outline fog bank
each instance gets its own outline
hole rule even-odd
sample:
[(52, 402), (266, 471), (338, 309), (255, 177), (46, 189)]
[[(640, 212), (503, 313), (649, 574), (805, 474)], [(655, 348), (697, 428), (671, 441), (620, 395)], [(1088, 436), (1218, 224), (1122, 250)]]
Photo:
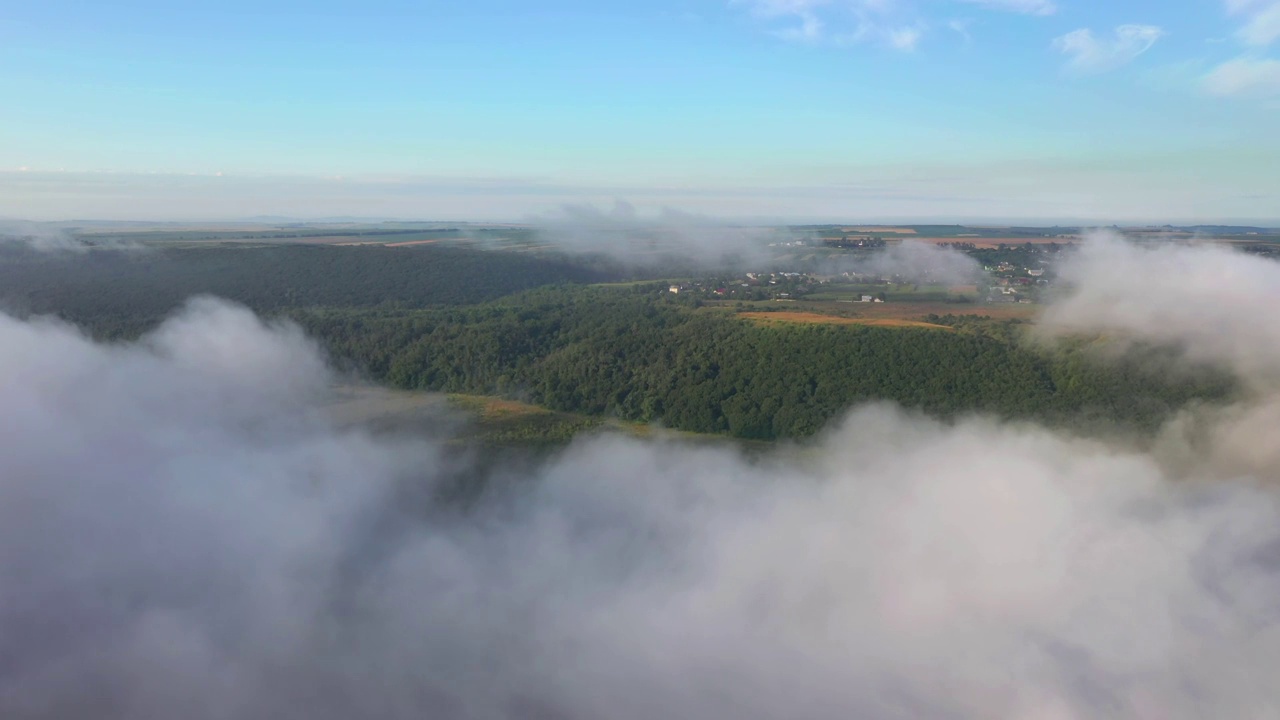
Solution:
[[(808, 449), (749, 459), (729, 449), (608, 436), (582, 437), (550, 461), (481, 471), (442, 449), (447, 437), (395, 437), (337, 425), (324, 409), (332, 378), (318, 349), (292, 325), (265, 324), (245, 309), (199, 298), (139, 344), (99, 346), (63, 324), (0, 317), (0, 711), (4, 718), (791, 718), (1133, 718), (1270, 717), (1280, 712), (1273, 668), (1280, 659), (1280, 432), (1258, 419), (1277, 406), (1269, 380), (1280, 346), (1258, 313), (1280, 282), (1280, 265), (1214, 248), (1139, 249), (1097, 239), (1062, 271), (1073, 283), (1046, 316), (1044, 332), (1122, 332), (1181, 345), (1193, 360), (1224, 366), (1255, 380), (1237, 407), (1186, 414), (1148, 449), (980, 418), (945, 424), (879, 404), (856, 409)], [(500, 483), (466, 509), (431, 499), (439, 483), (483, 475)], [(1167, 280), (1144, 279), (1152, 268), (1165, 268)]]
[(704, 269), (713, 269), (736, 264), (768, 261), (768, 242), (794, 239), (793, 234), (785, 228), (735, 224), (663, 206), (656, 213), (644, 214), (626, 200), (617, 199), (609, 209), (603, 209), (591, 204), (564, 204), (557, 211), (529, 217), (530, 222), (539, 240), (567, 252), (604, 255), (630, 266), (644, 268), (682, 263)]

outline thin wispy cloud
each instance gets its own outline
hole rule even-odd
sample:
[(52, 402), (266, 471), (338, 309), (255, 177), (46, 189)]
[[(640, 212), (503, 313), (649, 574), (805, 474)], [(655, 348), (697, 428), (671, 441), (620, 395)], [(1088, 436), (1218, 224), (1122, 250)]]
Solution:
[(948, 29), (960, 35), (963, 41), (966, 46), (972, 43), (972, 36), (969, 29), (972, 23), (967, 19), (953, 19), (947, 23)]
[(778, 37), (787, 41), (807, 43), (827, 42), (835, 45), (878, 44), (903, 51), (913, 51), (924, 31), (920, 23), (909, 23), (904, 20), (911, 16), (910, 9), (895, 0), (847, 0), (843, 3), (829, 0), (731, 0), (731, 5), (747, 7), (751, 15), (759, 20), (780, 26), (772, 32)]
[(813, 42), (822, 38), (824, 25), (815, 15), (808, 14), (800, 18), (800, 23), (796, 26), (777, 31), (778, 36), (785, 40), (799, 42)]
[(1057, 5), (1051, 0), (956, 0), (961, 2), (992, 10), (997, 10), (1032, 15), (1050, 15), (1057, 12)]
[(1053, 48), (1068, 57), (1067, 69), (1079, 74), (1094, 74), (1115, 70), (1128, 64), (1151, 48), (1165, 33), (1160, 27), (1149, 25), (1126, 24), (1116, 28), (1110, 38), (1100, 38), (1087, 28), (1078, 29), (1054, 39)]
[[(837, 45), (869, 44), (883, 46), (906, 52), (915, 51), (931, 27), (944, 25), (966, 37), (968, 42), (968, 21), (933, 22), (922, 10), (919, 3), (908, 0), (730, 0), (730, 6), (745, 8), (756, 19), (776, 26), (772, 34), (789, 41), (810, 43), (825, 42)], [(1053, 0), (953, 0), (953, 2), (985, 9), (1031, 15), (1050, 15), (1058, 10)]]
[(731, 5), (748, 7), (750, 12), (754, 17), (767, 21), (783, 21), (790, 24), (774, 32), (778, 37), (791, 41), (815, 41), (823, 35), (824, 24), (817, 14), (820, 7), (829, 4), (827, 0), (732, 0)]
[(1237, 37), (1247, 45), (1259, 47), (1268, 46), (1280, 38), (1280, 0), (1226, 0), (1225, 4), (1230, 15), (1243, 17), (1244, 25), (1237, 31)]
[(1237, 58), (1219, 65), (1204, 77), (1203, 84), (1205, 91), (1215, 96), (1239, 96), (1272, 97), (1280, 96), (1280, 61), (1268, 59)]
[(1221, 97), (1240, 97), (1271, 98), (1280, 97), (1280, 60), (1258, 56), (1258, 49), (1267, 47), (1280, 38), (1280, 0), (1223, 0), (1228, 15), (1241, 19), (1243, 23), (1235, 34), (1237, 41), (1251, 48), (1248, 54), (1223, 62), (1201, 78), (1201, 89), (1208, 94)]
[(919, 28), (913, 27), (904, 27), (893, 30), (891, 30), (888, 37), (890, 45), (896, 49), (908, 52), (914, 51), (923, 33)]

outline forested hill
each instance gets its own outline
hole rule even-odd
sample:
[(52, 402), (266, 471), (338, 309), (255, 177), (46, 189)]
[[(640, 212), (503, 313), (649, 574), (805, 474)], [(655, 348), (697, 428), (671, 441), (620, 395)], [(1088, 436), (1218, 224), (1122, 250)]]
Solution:
[(1218, 375), (1167, 377), (1144, 362), (1098, 362), (1081, 348), (1043, 354), (1004, 339), (1016, 334), (1006, 325), (967, 324), (956, 330), (821, 325), (753, 324), (728, 313), (693, 310), (643, 284), (628, 291), (600, 288), (546, 288), (476, 307), (406, 312), (306, 311), (293, 316), (341, 358), (380, 381), (401, 388), (509, 395), (565, 411), (610, 415), (630, 420), (655, 421), (680, 429), (763, 439), (809, 436), (855, 403), (885, 399), (941, 416), (978, 412), (1063, 423), (1084, 421), (1148, 429), (1191, 400), (1221, 398), (1231, 391), (1231, 381)]
[(602, 288), (574, 283), (600, 279), (602, 273), (562, 261), (528, 255), (449, 248), (244, 247), (45, 255), (10, 249), (0, 259), (0, 306), (11, 312), (56, 313), (99, 337), (132, 338), (149, 329), (189, 296), (205, 292), (241, 302), (265, 314), (291, 316), (328, 349), (335, 363), (397, 388), (503, 395), (563, 411), (662, 423), (678, 429), (764, 439), (811, 435), (858, 402), (887, 400), (940, 416), (977, 412), (1054, 422), (1150, 428), (1190, 401), (1225, 397), (1233, 390), (1230, 380), (1213, 374), (1166, 376), (1148, 362), (1098, 362), (1081, 347), (1049, 353), (1021, 346), (1015, 321), (938, 319), (951, 329), (752, 323), (729, 308), (698, 307), (699, 300), (669, 293), (667, 282)]
[(383, 247), (299, 246), (229, 247), (150, 249), (134, 251), (94, 250), (78, 253), (41, 253), (17, 244), (0, 244), (0, 307), (23, 314), (55, 314), (89, 328), (99, 335), (127, 337), (155, 324), (193, 294), (213, 294), (267, 313), (295, 307), (442, 306), (480, 303), (515, 292), (548, 284), (595, 282), (614, 278), (605, 271), (560, 259), (523, 253), (487, 252), (445, 246)]

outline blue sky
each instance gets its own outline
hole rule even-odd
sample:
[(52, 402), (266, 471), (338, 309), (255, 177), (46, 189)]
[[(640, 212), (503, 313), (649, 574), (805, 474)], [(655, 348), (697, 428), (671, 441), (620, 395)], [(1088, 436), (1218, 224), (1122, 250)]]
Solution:
[(718, 216), (799, 219), (968, 219), (1205, 220), (1280, 219), (1280, 0), (653, 0), (642, 3), (525, 0), (199, 3), (139, 0), (92, 3), (44, 0), (8, 6), (0, 25), (0, 215), (37, 218), (231, 218), (261, 214), (516, 219), (571, 203), (627, 199), (644, 209), (665, 206)]

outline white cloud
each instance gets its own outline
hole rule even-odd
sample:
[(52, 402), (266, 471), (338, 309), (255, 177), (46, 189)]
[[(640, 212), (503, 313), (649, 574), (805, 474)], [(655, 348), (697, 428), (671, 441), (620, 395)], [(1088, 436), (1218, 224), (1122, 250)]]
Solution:
[(0, 247), (13, 244), (23, 244), (40, 251), (74, 251), (85, 250), (87, 246), (78, 241), (64, 229), (30, 221), (0, 219)]
[(1280, 95), (1280, 61), (1267, 59), (1238, 58), (1219, 65), (1204, 77), (1204, 89), (1211, 94), (1221, 96), (1265, 96)]
[(776, 36), (789, 41), (809, 43), (828, 42), (835, 44), (878, 44), (906, 52), (914, 50), (925, 31), (925, 26), (908, 7), (894, 0), (846, 0), (840, 3), (829, 0), (731, 0), (732, 5), (746, 6), (752, 16), (762, 20), (783, 23), (784, 27), (775, 31)]
[(791, 41), (814, 41), (822, 37), (824, 24), (818, 15), (818, 8), (829, 4), (829, 0), (731, 0), (733, 5), (747, 5), (752, 15), (765, 20), (776, 20), (781, 19), (790, 20), (796, 23), (777, 32), (778, 36)]
[(753, 13), (761, 17), (782, 17), (810, 13), (822, 6), (830, 4), (830, 0), (735, 0), (735, 4), (748, 4)]
[(1050, 15), (1056, 13), (1058, 8), (1052, 0), (957, 0), (962, 2), (993, 10), (1000, 10), (1032, 15)]
[(1113, 342), (1122, 337), (1178, 346), (1194, 361), (1222, 366), (1268, 389), (1280, 388), (1280, 325), (1257, 322), (1245, 309), (1251, 301), (1259, 307), (1271, 307), (1270, 297), (1280, 301), (1280, 264), (1209, 244), (1191, 245), (1170, 243), (1130, 244), (1113, 233), (1099, 232), (1089, 236), (1080, 251), (1058, 269), (1060, 279), (1069, 290), (1048, 307), (1039, 320), (1040, 330), (1057, 332), (1083, 330), (1110, 332)]
[(969, 29), (972, 23), (969, 19), (954, 19), (947, 22), (947, 27), (952, 31), (960, 35), (966, 46), (972, 42), (972, 36)]
[(1116, 69), (1129, 63), (1148, 50), (1165, 34), (1158, 26), (1128, 24), (1117, 27), (1112, 38), (1098, 38), (1087, 28), (1079, 29), (1056, 38), (1053, 42), (1053, 47), (1068, 57), (1068, 68), (1078, 73), (1098, 73)]
[[(376, 718), (815, 718), (1117, 718), (1270, 717), (1280, 698), (1273, 669), (1280, 660), (1280, 446), (1274, 393), (1173, 424), (1153, 447), (1085, 440), (1065, 432), (976, 418), (941, 424), (882, 406), (864, 407), (796, 457), (787, 450), (749, 457), (724, 447), (604, 437), (584, 438), (546, 460), (472, 467), (446, 452), (439, 430), (399, 441), (333, 427), (322, 410), (329, 377), (315, 346), (290, 325), (265, 325), (243, 309), (199, 301), (139, 345), (97, 345), (65, 325), (0, 318), (0, 654), (0, 717), (219, 719), (245, 717)], [(1185, 345), (1191, 355), (1248, 373), (1280, 367), (1280, 332), (1256, 316), (1280, 299), (1280, 264), (1218, 248), (1136, 247), (1096, 238), (1061, 270), (1072, 281), (1046, 321), (1052, 330), (1119, 333)], [(435, 487), (501, 477), (463, 510), (431, 500)]]
[(1246, 44), (1256, 46), (1267, 46), (1280, 37), (1280, 0), (1226, 0), (1227, 9), (1230, 14), (1244, 16), (1246, 22), (1236, 34)]
[[(835, 44), (876, 44), (906, 52), (914, 51), (932, 26), (943, 24), (968, 39), (968, 20), (955, 20), (945, 23), (931, 21), (921, 10), (922, 3), (909, 0), (729, 0), (730, 6), (745, 7), (754, 18), (784, 25), (773, 32), (779, 37), (794, 42), (829, 42)], [(1053, 0), (953, 0), (990, 10), (1011, 12), (1029, 15), (1050, 15), (1058, 10)]]
[(744, 227), (710, 217), (663, 206), (656, 212), (644, 212), (628, 201), (617, 198), (611, 207), (602, 208), (590, 203), (567, 203), (554, 212), (530, 216), (527, 220), (536, 230), (539, 241), (572, 253), (606, 254), (633, 267), (678, 262), (691, 267), (721, 266), (728, 258), (764, 260), (767, 241), (777, 239), (796, 239), (788, 232), (756, 227)]
[(914, 51), (923, 33), (919, 27), (904, 27), (889, 31), (888, 38), (890, 45), (896, 49), (909, 52)]
[[(1218, 96), (1237, 96), (1270, 97), (1280, 96), (1280, 61), (1256, 56), (1235, 58), (1219, 65), (1202, 78), (1202, 86), (1205, 92)], [(1280, 38), (1280, 0), (1223, 0), (1229, 15), (1241, 17), (1244, 23), (1236, 32), (1237, 39), (1243, 44), (1257, 48), (1269, 46)]]
[(805, 14), (800, 18), (800, 25), (793, 27), (787, 28), (778, 32), (779, 37), (791, 41), (812, 42), (821, 38), (824, 24), (814, 14)]

